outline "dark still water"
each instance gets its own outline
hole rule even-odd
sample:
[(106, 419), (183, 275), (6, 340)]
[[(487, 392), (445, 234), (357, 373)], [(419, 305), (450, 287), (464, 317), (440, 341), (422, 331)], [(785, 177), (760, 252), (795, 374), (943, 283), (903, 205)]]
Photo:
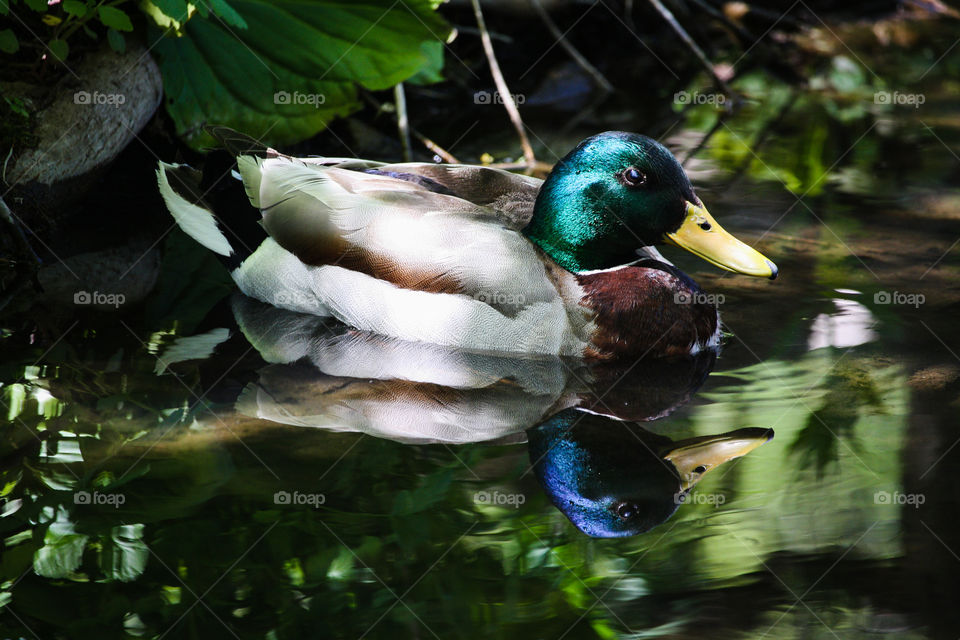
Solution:
[[(158, 286), (148, 302), (118, 310), (71, 306), (45, 309), (32, 326), (3, 328), (0, 610), (3, 637), (509, 638), (956, 638), (960, 633), (960, 536), (954, 519), (959, 506), (960, 276), (959, 135), (953, 84), (931, 82), (923, 108), (875, 103), (869, 74), (852, 83), (843, 62), (823, 75), (847, 93), (752, 87), (764, 96), (724, 122), (686, 164), (702, 199), (723, 225), (779, 263), (781, 277), (775, 282), (728, 275), (676, 250), (665, 253), (719, 302), (726, 333), (720, 354), (669, 362), (645, 361), (610, 370), (568, 361), (463, 353), (365, 336), (238, 297), (216, 263), (177, 232), (170, 235)], [(664, 137), (683, 157), (715, 123), (709, 104)], [(642, 124), (589, 122), (542, 139), (559, 150), (602, 128), (641, 128)]]

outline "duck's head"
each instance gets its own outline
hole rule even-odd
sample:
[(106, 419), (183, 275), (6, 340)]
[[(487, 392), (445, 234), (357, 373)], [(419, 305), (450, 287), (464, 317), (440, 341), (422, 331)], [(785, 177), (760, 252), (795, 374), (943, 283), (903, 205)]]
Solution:
[(563, 267), (573, 272), (613, 267), (636, 260), (636, 251), (642, 247), (665, 243), (677, 245), (726, 270), (753, 276), (776, 278), (777, 267), (761, 254), (728, 233), (716, 222), (696, 195), (684, 170), (667, 148), (651, 138), (627, 132), (605, 132), (584, 140), (555, 166), (540, 190), (531, 221), (525, 230), (526, 235)]
[(567, 409), (528, 432), (529, 452), (537, 477), (551, 500), (579, 530), (593, 537), (624, 537), (643, 533), (662, 523), (674, 513), (692, 487), (709, 472), (728, 461), (746, 454), (774, 437), (771, 429), (748, 428), (719, 435), (674, 441), (647, 431), (636, 425)]

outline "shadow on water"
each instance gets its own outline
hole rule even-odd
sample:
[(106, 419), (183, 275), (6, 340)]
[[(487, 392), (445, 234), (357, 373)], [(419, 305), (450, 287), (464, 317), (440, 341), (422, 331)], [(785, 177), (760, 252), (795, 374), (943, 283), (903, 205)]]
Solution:
[[(773, 284), (721, 274), (679, 254), (668, 256), (720, 300), (727, 334), (720, 355), (612, 370), (552, 359), (517, 359), (398, 344), (224, 296), (232, 290), (175, 234), (153, 299), (118, 316), (48, 309), (69, 319), (63, 339), (3, 328), (2, 393), (0, 606), (3, 637), (159, 637), (172, 626), (174, 636), (298, 637), (418, 636), (461, 637), (842, 637), (955, 638), (960, 625), (956, 601), (960, 538), (953, 520), (959, 504), (957, 408), (960, 390), (956, 238), (960, 233), (955, 185), (960, 174), (954, 80), (958, 57), (951, 54), (927, 80), (924, 110), (873, 102), (879, 79), (842, 59), (822, 71), (808, 90), (792, 89), (758, 73), (743, 75), (741, 91), (765, 95), (716, 127), (716, 109), (691, 109), (666, 141), (680, 150), (694, 149), (708, 130), (716, 133), (686, 166), (714, 215), (777, 260), (782, 276)], [(592, 117), (548, 143), (557, 148), (618, 121), (601, 107)], [(917, 78), (928, 65), (894, 59)], [(737, 461), (722, 462), (765, 441)]]

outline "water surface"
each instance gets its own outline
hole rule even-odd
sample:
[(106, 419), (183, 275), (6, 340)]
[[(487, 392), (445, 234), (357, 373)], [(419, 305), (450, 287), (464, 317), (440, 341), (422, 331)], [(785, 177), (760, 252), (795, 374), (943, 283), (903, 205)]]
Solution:
[[(956, 526), (960, 331), (955, 322), (958, 305), (958, 125), (953, 85), (928, 78), (923, 109), (873, 103), (874, 79), (841, 63), (823, 72), (837, 91), (788, 89), (762, 77), (743, 81), (760, 98), (726, 120), (686, 164), (702, 197), (718, 220), (779, 263), (781, 278), (771, 283), (720, 273), (692, 257), (664, 250), (708, 292), (722, 295), (721, 314), (728, 333), (712, 371), (699, 388), (645, 363), (623, 383), (551, 361), (479, 361), (426, 352), (418, 388), (386, 385), (370, 420), (330, 411), (329, 399), (377, 385), (348, 368), (320, 375), (310, 363), (276, 364), (298, 355), (273, 342), (267, 363), (235, 316), (239, 304), (210, 261), (174, 234), (158, 290), (148, 304), (115, 312), (74, 308), (27, 329), (4, 329), (3, 383), (1, 622), (6, 637), (441, 637), (632, 638), (655, 637), (955, 638), (960, 625), (956, 604), (960, 541)], [(568, 404), (590, 404), (597, 413), (626, 412), (650, 433), (676, 441), (752, 427), (774, 430), (773, 440), (705, 475), (671, 517), (644, 534), (600, 540), (583, 534), (548, 500), (532, 468), (525, 430)], [(664, 138), (684, 155), (714, 124), (717, 112), (706, 106), (688, 113)], [(563, 149), (602, 126), (603, 110), (567, 132), (530, 117), (547, 148)], [(430, 418), (403, 401), (420, 393), (438, 403)], [(273, 404), (268, 412), (250, 397), (266, 387)]]

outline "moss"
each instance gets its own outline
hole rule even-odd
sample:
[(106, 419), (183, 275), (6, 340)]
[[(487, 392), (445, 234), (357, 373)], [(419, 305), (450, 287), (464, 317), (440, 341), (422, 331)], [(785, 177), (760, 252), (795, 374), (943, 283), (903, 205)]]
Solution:
[[(35, 132), (37, 116), (22, 98), (0, 94), (0, 184), (6, 185), (8, 167), (15, 164), (12, 159), (26, 149), (35, 147), (39, 141)], [(11, 229), (3, 223), (0, 227), (0, 254), (4, 254), (0, 261), (0, 291), (17, 285), (20, 270), (18, 266), (23, 262), (30, 264), (16, 233), (10, 233)], [(11, 198), (6, 201), (12, 205), (16, 202)]]
[(36, 125), (36, 116), (29, 108), (23, 99), (16, 97), (2, 96), (0, 103), (0, 148), (5, 158), (12, 149), (15, 154), (25, 148), (29, 148), (37, 144), (37, 137), (34, 132)]

